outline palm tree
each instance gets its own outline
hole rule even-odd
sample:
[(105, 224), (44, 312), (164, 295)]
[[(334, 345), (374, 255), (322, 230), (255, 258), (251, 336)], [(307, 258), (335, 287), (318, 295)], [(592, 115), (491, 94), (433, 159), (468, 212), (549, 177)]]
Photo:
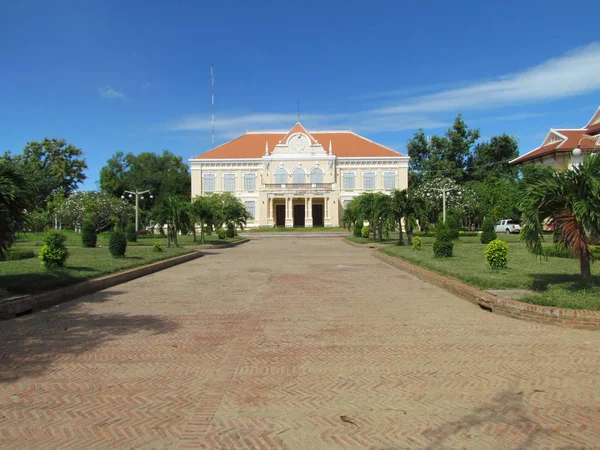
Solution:
[(556, 245), (571, 252), (579, 259), (581, 276), (584, 282), (592, 282), (590, 263), (595, 258), (589, 246), (590, 236), (600, 234), (600, 156), (594, 155), (587, 158), (581, 166), (572, 169), (553, 172), (543, 172), (532, 178), (522, 192), (519, 204), (520, 209), (523, 213), (521, 235), (529, 250), (536, 255), (542, 255), (542, 223), (547, 219), (554, 227), (553, 239)]
[(398, 245), (404, 245), (403, 236), (402, 223), (404, 220), (404, 225), (407, 235), (407, 243), (412, 245), (412, 231), (416, 228), (418, 219), (425, 207), (425, 203), (423, 199), (417, 195), (415, 191), (411, 188), (402, 190), (395, 190), (392, 195), (391, 208), (391, 213), (398, 226), (399, 232)]
[(190, 223), (189, 206), (189, 202), (184, 198), (177, 196), (172, 196), (167, 199), (166, 204), (168, 212), (168, 218), (167, 222), (168, 228), (168, 233), (171, 233), (171, 238), (175, 247), (178, 247), (177, 233)]
[(15, 234), (23, 228), (27, 204), (27, 182), (24, 177), (13, 168), (5, 164), (0, 164), (0, 259), (4, 259), (6, 251), (10, 246), (14, 240)]
[(201, 244), (205, 244), (204, 231), (205, 224), (212, 222), (213, 214), (211, 207), (211, 203), (209, 198), (204, 196), (196, 196), (192, 202), (190, 210), (193, 221), (194, 222), (193, 226), (195, 229), (195, 224), (197, 221), (200, 225), (200, 240)]

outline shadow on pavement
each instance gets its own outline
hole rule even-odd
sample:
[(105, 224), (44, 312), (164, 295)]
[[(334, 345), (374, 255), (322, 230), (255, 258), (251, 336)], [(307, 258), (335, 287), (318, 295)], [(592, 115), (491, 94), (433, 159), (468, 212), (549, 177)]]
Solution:
[[(450, 438), (460, 433), (466, 441), (471, 438), (468, 431), (475, 427), (483, 427), (487, 426), (508, 428), (513, 427), (519, 429), (516, 433), (512, 430), (507, 430), (505, 435), (510, 436), (510, 444), (511, 448), (525, 449), (537, 447), (536, 438), (541, 435), (548, 436), (552, 434), (551, 430), (546, 429), (527, 414), (524, 397), (526, 393), (512, 389), (507, 391), (498, 393), (488, 402), (475, 409), (468, 414), (453, 422), (447, 423), (437, 428), (429, 430), (426, 435), (429, 439), (436, 441), (426, 448), (430, 450), (448, 448), (454, 448), (455, 442), (445, 442)], [(474, 446), (478, 441), (473, 441)]]
[(85, 303), (97, 303), (110, 301), (113, 296), (122, 294), (118, 291), (101, 291), (78, 300), (63, 304), (49, 310), (37, 312), (33, 315), (8, 320), (0, 322), (0, 384), (15, 381), (23, 377), (37, 376), (45, 372), (55, 360), (70, 356), (76, 356), (106, 345), (122, 336), (141, 331), (159, 334), (175, 331), (178, 327), (176, 323), (158, 316), (146, 315), (134, 315), (119, 313), (98, 313), (85, 310)]

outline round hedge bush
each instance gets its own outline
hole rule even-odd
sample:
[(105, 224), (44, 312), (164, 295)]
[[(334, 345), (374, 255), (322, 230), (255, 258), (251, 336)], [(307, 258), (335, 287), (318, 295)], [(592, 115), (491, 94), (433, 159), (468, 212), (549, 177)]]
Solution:
[(109, 242), (109, 250), (113, 257), (117, 258), (125, 256), (127, 246), (127, 242), (126, 237), (124, 233), (120, 231), (116, 231), (111, 234)]
[(95, 248), (97, 243), (97, 236), (96, 229), (94, 224), (91, 219), (87, 219), (83, 221), (82, 230), (82, 243), (83, 247), (90, 248)]
[(223, 228), (219, 228), (217, 231), (217, 235), (218, 239), (225, 239), (227, 236), (227, 231)]
[(417, 236), (413, 238), (412, 243), (412, 249), (415, 250), (421, 250), (422, 245), (422, 241), (421, 237)]
[(133, 223), (129, 223), (126, 228), (126, 238), (127, 242), (137, 242), (137, 234), (135, 228), (135, 224)]
[(501, 240), (495, 239), (486, 245), (485, 252), (486, 259), (490, 266), (494, 269), (501, 269), (507, 267), (508, 255), (509, 250), (508, 246), (505, 242)]
[(231, 223), (227, 223), (226, 237), (229, 238), (233, 238), (235, 234), (234, 225), (234, 224), (230, 222)]
[(355, 221), (353, 229), (353, 233), (354, 237), (361, 237), (362, 235), (363, 222), (365, 222), (361, 219), (359, 219)]
[(450, 231), (446, 223), (440, 221), (436, 227), (436, 239), (433, 246), (434, 255), (437, 257), (451, 257), (453, 254), (453, 244)]
[(368, 238), (370, 233), (370, 226), (366, 225), (362, 227), (361, 232), (361, 237), (366, 238)]
[(486, 244), (498, 238), (495, 231), (494, 224), (491, 220), (485, 219), (482, 225), (482, 233), (480, 238), (481, 244)]
[(39, 252), (39, 257), (41, 260), (42, 266), (49, 270), (62, 267), (64, 266), (68, 257), (68, 251), (65, 244), (67, 237), (65, 234), (58, 230), (49, 230), (44, 239), (44, 243)]

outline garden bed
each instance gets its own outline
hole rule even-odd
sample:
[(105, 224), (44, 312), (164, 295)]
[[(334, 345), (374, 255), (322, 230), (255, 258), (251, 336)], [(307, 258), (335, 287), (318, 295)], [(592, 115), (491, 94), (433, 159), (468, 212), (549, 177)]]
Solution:
[(99, 248), (84, 248), (80, 246), (68, 248), (70, 255), (65, 268), (58, 271), (49, 272), (42, 267), (39, 258), (0, 262), (0, 299), (18, 296), (35, 294), (70, 285), (152, 263), (191, 252), (191, 250), (183, 248), (163, 248), (163, 252), (153, 252), (151, 247), (128, 247), (125, 258), (113, 258), (107, 247)]
[[(437, 273), (458, 279), (481, 290), (524, 289), (535, 291), (535, 295), (528, 296), (518, 299), (522, 302), (539, 305), (575, 309), (600, 310), (600, 268), (598, 264), (592, 265), (593, 286), (581, 285), (578, 261), (561, 258), (535, 259), (522, 243), (509, 243), (508, 269), (494, 270), (489, 267), (484, 256), (484, 244), (454, 245), (454, 256), (450, 258), (435, 258), (432, 249), (427, 247), (415, 252), (408, 246), (392, 246), (381, 249), (382, 253), (402, 259)], [(502, 234), (499, 238), (510, 237)]]

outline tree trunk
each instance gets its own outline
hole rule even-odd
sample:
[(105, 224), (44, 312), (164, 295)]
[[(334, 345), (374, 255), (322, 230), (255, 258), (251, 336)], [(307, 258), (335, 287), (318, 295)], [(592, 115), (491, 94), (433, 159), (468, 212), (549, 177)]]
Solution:
[(412, 245), (412, 231), (409, 232), (407, 229), (407, 245)]
[(399, 230), (398, 246), (402, 246), (404, 245), (403, 234), (402, 226), (402, 222), (401, 217), (399, 221), (398, 220)]
[(592, 277), (590, 267), (590, 261), (587, 252), (581, 250), (579, 259), (580, 263), (580, 271), (582, 279), (586, 283), (592, 283)]
[(200, 233), (200, 240), (201, 244), (203, 244), (205, 243), (204, 238), (204, 223), (201, 219), (200, 224), (201, 228)]
[(192, 225), (193, 242), (196, 243), (196, 226), (195, 221)]

